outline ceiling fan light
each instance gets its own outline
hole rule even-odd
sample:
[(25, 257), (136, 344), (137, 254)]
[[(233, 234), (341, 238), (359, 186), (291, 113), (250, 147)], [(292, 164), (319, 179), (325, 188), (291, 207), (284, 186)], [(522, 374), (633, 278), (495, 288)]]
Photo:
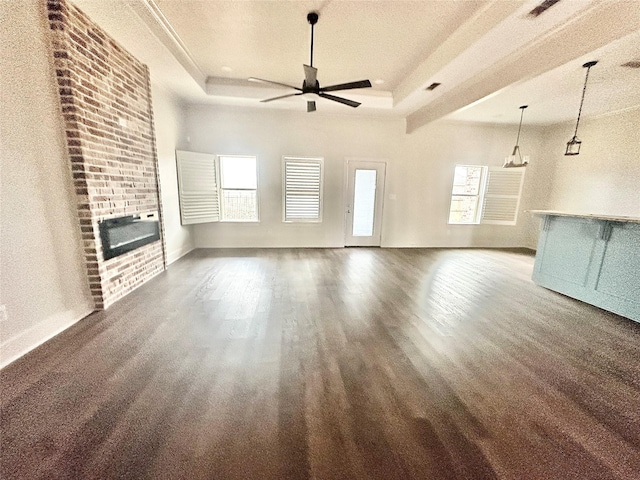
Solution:
[(578, 155), (580, 150), (581, 144), (582, 143), (578, 138), (578, 137), (574, 135), (571, 140), (567, 143), (565, 154), (565, 156), (569, 156)]

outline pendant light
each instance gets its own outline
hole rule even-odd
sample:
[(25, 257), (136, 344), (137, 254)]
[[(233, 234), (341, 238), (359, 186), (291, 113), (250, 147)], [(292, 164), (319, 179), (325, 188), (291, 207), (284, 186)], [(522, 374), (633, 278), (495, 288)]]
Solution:
[(577, 134), (582, 109), (586, 90), (587, 84), (590, 68), (597, 64), (597, 61), (591, 61), (583, 64), (583, 68), (587, 69), (585, 80), (583, 88), (581, 101), (576, 125), (574, 135), (571, 139), (567, 144), (565, 155), (568, 156), (579, 155), (580, 147), (582, 142), (578, 139)]
[[(519, 107), (521, 110), (521, 115), (516, 143), (516, 144), (510, 156), (505, 157), (505, 161), (502, 168), (521, 167), (526, 166), (529, 162), (529, 156), (522, 156), (520, 150), (519, 145), (519, 141), (523, 119), (524, 109), (528, 108), (528, 105), (524, 105)], [(518, 156), (518, 160), (516, 157), (516, 152)]]

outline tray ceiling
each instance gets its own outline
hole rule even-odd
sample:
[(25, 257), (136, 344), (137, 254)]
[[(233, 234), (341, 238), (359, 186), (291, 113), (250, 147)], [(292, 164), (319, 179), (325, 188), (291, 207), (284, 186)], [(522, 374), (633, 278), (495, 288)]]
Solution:
[[(601, 61), (594, 69), (584, 113), (595, 115), (640, 105), (640, 69), (619, 66), (639, 57), (640, 11), (637, 0), (562, 0), (536, 18), (527, 15), (540, 1), (472, 0), (270, 1), (166, 0), (73, 0), (135, 55), (150, 66), (153, 80), (166, 85), (189, 103), (212, 103), (266, 108), (303, 110), (305, 101), (302, 97), (262, 104), (258, 101), (289, 90), (253, 84), (246, 79), (253, 76), (299, 86), (304, 78), (301, 64), (309, 62), (310, 29), (305, 15), (313, 9), (321, 15), (315, 30), (314, 61), (321, 86), (369, 78), (374, 88), (344, 92), (344, 96), (363, 103), (357, 110), (320, 99), (317, 113), (406, 116), (408, 132), (441, 117), (467, 121), (510, 123), (518, 122), (518, 105), (530, 104), (527, 116), (529, 123), (548, 124), (574, 119), (583, 78), (582, 62), (593, 59)], [(442, 85), (428, 92), (425, 88), (435, 81)]]

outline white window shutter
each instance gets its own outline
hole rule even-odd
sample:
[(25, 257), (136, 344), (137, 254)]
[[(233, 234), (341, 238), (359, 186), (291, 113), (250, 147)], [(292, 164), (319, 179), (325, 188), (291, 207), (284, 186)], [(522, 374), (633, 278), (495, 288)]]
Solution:
[(176, 151), (181, 222), (184, 225), (212, 222), (219, 221), (220, 213), (217, 175), (214, 155), (184, 151)]
[(525, 168), (511, 169), (504, 169), (500, 167), (490, 167), (488, 171), (481, 215), (481, 224), (515, 225), (516, 224), (524, 178)]
[(301, 159), (284, 157), (284, 221), (288, 222), (303, 221), (321, 221), (322, 215), (322, 198), (323, 164), (322, 159)]

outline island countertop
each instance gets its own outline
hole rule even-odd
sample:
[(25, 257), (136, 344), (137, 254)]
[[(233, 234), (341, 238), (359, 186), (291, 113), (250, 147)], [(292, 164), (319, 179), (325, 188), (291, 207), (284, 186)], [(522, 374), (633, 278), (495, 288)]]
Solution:
[(627, 223), (640, 223), (640, 217), (613, 215), (589, 214), (583, 214), (566, 212), (549, 210), (528, 210), (528, 212), (536, 215), (543, 216), (550, 215), (548, 216), (570, 217), (600, 220)]

